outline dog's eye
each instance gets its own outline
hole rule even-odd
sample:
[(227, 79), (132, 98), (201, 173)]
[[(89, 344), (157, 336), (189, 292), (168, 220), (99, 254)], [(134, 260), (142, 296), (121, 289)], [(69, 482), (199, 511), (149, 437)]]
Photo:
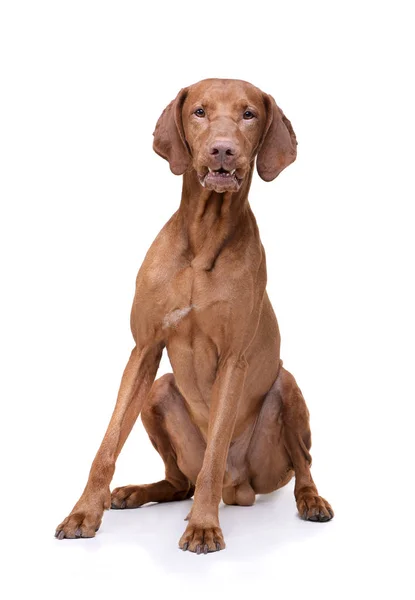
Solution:
[(255, 116), (252, 111), (248, 110), (244, 112), (243, 117), (245, 120), (249, 120), (254, 118)]
[(203, 108), (200, 108), (196, 109), (194, 113), (196, 116), (201, 117), (201, 118), (205, 116), (205, 110), (204, 112)]

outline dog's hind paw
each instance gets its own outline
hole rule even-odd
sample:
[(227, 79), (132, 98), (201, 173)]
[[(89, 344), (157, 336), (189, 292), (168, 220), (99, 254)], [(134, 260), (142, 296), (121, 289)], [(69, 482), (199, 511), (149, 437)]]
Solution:
[(299, 492), (297, 500), (297, 505), (300, 517), (305, 520), (316, 522), (326, 522), (331, 520), (334, 516), (334, 511), (328, 502), (323, 498), (310, 490), (304, 490), (304, 492)]

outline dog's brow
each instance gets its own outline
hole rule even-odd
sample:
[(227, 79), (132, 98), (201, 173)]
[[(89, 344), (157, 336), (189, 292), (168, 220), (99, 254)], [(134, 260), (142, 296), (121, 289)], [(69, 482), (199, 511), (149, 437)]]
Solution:
[(192, 112), (198, 108), (201, 107), (206, 110), (212, 110), (214, 107), (216, 103), (210, 99), (202, 96), (195, 99), (190, 99), (189, 108), (191, 112)]

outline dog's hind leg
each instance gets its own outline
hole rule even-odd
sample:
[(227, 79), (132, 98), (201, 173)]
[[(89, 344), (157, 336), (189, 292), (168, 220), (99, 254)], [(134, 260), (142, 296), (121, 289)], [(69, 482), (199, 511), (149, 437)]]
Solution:
[(303, 396), (293, 376), (281, 366), (278, 376), (273, 386), (277, 395), (282, 401), (282, 418), (284, 443), (295, 472), (295, 487), (294, 491), (298, 510), (302, 519), (313, 521), (328, 521), (335, 515), (329, 503), (319, 495), (315, 484), (310, 473), (311, 459), (310, 451), (311, 445), (311, 433), (309, 423), (309, 413)]
[(187, 499), (192, 497), (195, 489), (194, 485), (203, 461), (205, 446), (204, 440), (196, 427), (193, 423), (187, 410), (183, 397), (177, 388), (173, 374), (167, 374), (157, 380), (153, 385), (150, 393), (141, 413), (143, 423), (153, 445), (159, 453), (165, 464), (165, 479), (156, 483), (141, 485), (130, 485), (114, 489), (111, 498), (111, 505), (113, 509), (135, 508), (150, 502), (167, 502)]

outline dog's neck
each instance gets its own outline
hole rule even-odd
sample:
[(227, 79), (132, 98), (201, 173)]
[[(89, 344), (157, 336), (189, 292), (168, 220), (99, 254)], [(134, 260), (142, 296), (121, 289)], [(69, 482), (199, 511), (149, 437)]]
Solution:
[(189, 252), (192, 258), (192, 266), (208, 271), (212, 269), (219, 254), (234, 236), (237, 231), (241, 231), (243, 223), (251, 213), (248, 201), (248, 193), (252, 178), (253, 168), (251, 168), (238, 191), (233, 193), (229, 192), (220, 193), (206, 189), (202, 186), (194, 169), (187, 171), (183, 177), (183, 182), (181, 202), (178, 214), (187, 239)]

